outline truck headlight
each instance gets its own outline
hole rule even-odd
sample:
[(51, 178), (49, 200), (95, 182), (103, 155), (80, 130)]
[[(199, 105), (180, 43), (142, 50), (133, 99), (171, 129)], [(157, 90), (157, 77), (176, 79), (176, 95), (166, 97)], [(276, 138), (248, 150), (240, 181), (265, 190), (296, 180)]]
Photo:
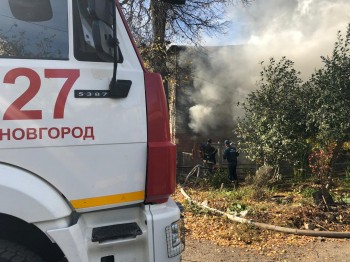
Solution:
[(181, 254), (184, 249), (185, 245), (183, 227), (183, 220), (179, 220), (166, 227), (166, 234), (167, 246), (168, 256), (169, 258), (174, 257), (180, 254)]

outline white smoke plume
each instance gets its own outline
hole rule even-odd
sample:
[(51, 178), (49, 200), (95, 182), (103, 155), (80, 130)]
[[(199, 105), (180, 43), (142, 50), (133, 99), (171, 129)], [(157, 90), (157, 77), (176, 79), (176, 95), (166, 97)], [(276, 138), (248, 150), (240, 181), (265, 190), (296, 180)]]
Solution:
[[(350, 20), (350, 0), (255, 0), (247, 7), (233, 6), (230, 13), (234, 26), (229, 34), (221, 39), (208, 39), (206, 44), (214, 46), (225, 45), (228, 46), (210, 52), (210, 65), (197, 64), (194, 76), (195, 93), (193, 97), (194, 106), (190, 108), (190, 121), (189, 125), (193, 131), (205, 135), (220, 131), (224, 128), (234, 128), (233, 122), (242, 112), (237, 111), (236, 103), (242, 101), (246, 95), (256, 88), (256, 82), (259, 78), (261, 68), (260, 61), (268, 61), (272, 56), (278, 61), (283, 55), (295, 62), (295, 68), (301, 72), (301, 76), (305, 81), (318, 68), (322, 66), (320, 55), (331, 55), (339, 29), (344, 33)], [(233, 47), (237, 43), (242, 45)]]

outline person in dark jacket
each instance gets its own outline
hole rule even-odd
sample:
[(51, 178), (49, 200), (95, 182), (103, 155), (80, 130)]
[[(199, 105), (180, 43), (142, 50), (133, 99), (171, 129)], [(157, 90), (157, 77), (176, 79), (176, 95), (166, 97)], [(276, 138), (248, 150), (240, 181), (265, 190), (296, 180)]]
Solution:
[(229, 180), (238, 184), (238, 179), (236, 171), (237, 163), (237, 156), (239, 156), (239, 154), (236, 149), (236, 148), (231, 145), (229, 140), (225, 140), (225, 146), (226, 148), (223, 155), (223, 158), (227, 160), (228, 164), (228, 176)]
[(204, 160), (205, 162), (208, 166), (210, 172), (214, 171), (213, 170), (213, 168), (216, 163), (216, 157), (217, 149), (213, 146), (212, 145), (212, 139), (208, 139), (207, 142), (207, 143), (204, 148)]

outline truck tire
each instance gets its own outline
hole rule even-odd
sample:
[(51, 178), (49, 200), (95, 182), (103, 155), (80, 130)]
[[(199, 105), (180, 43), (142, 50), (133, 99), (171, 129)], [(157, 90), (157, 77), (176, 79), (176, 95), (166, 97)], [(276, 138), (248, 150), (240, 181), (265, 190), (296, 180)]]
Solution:
[(36, 254), (25, 247), (20, 245), (6, 240), (0, 239), (0, 262), (43, 262), (43, 260), (37, 255)]

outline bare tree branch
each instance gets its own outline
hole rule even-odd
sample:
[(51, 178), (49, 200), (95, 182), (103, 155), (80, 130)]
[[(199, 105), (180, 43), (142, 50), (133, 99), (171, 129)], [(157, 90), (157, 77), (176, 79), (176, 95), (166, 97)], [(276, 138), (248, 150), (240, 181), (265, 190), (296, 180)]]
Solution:
[(228, 28), (229, 19), (225, 16), (225, 12), (228, 6), (237, 4), (248, 5), (254, 0), (187, 0), (186, 5), (173, 5), (157, 0), (122, 0), (120, 3), (125, 16), (137, 42), (140, 47), (145, 47), (155, 53), (154, 55), (148, 54), (146, 56), (153, 60), (149, 62), (151, 69), (157, 70), (162, 74), (166, 74), (165, 61), (166, 45), (170, 43), (192, 43), (200, 46), (203, 33), (213, 35), (225, 33)]

